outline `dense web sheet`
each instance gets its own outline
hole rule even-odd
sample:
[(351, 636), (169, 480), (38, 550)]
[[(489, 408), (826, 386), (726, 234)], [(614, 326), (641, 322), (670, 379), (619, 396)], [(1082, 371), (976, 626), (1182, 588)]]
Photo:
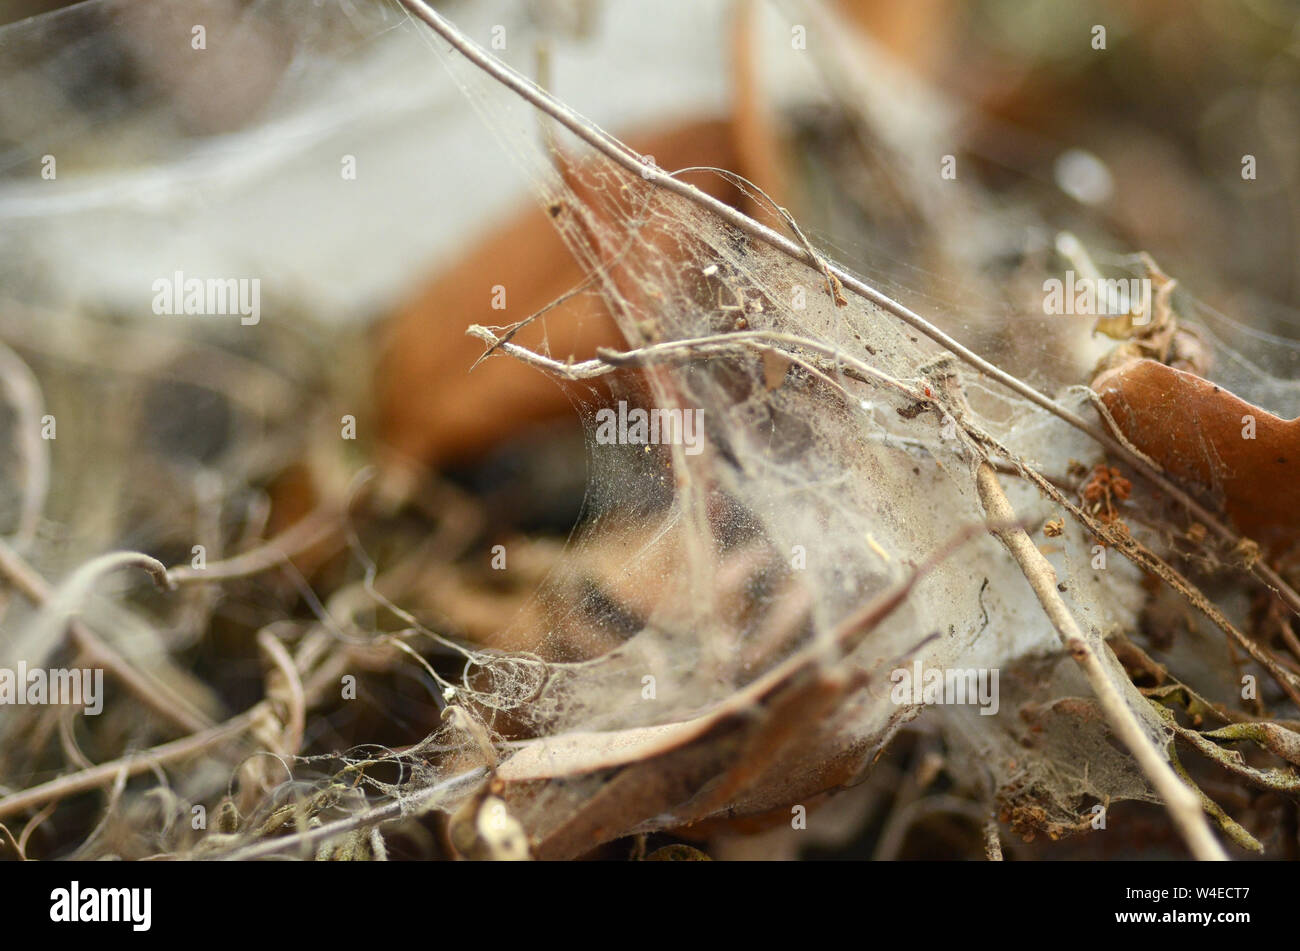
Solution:
[[(902, 607), (843, 657), (832, 636), (850, 615), (946, 547), (957, 529), (985, 520), (974, 490), (974, 465), (993, 448), (1010, 459), (1064, 461), (1096, 457), (1085, 438), (1050, 416), (974, 382), (975, 400), (967, 401), (968, 371), (917, 332), (860, 298), (838, 307), (825, 274), (755, 241), (680, 197), (670, 195), (560, 134), (555, 160), (506, 131), (523, 123), (502, 118), (513, 106), (454, 59), (448, 65), (538, 182), (539, 197), (604, 297), (629, 343), (664, 355), (644, 370), (625, 369), (573, 387), (588, 429), (590, 512), (570, 550), (577, 571), (589, 546), (623, 554), (616, 582), (639, 593), (644, 610), (630, 617), (608, 590), (587, 592), (563, 571), (540, 594), (554, 623), (538, 643), (542, 657), (588, 656), (581, 662), (551, 664), (534, 698), (520, 709), (554, 758), (553, 777), (628, 761), (617, 755), (575, 756), (573, 733), (604, 749), (592, 731), (623, 732), (627, 743), (643, 736), (634, 730), (680, 723), (716, 708), (800, 650), (817, 651), (826, 670), (864, 680), (811, 730), (814, 750), (851, 754), (850, 782), (897, 727), (922, 711), (890, 699), (890, 673), (904, 663), (941, 668), (1004, 668), (1060, 649), (1018, 570), (991, 538), (976, 538), (926, 573)], [(1054, 725), (1055, 748), (1043, 760), (1015, 755), (1016, 708), (960, 727), (983, 753), (992, 785), (1031, 794), (1065, 822), (1082, 799), (1146, 795), (1119, 757), (1091, 757), (1091, 774), (1062, 750), (1106, 745), (1073, 721)], [(1090, 542), (1073, 530), (1054, 549), (1069, 602), (1095, 638), (1130, 625), (1139, 602), (1135, 572), (1117, 559), (1109, 572), (1093, 572)], [(698, 455), (680, 446), (606, 445), (599, 439), (601, 411), (620, 402), (641, 408), (701, 413), (706, 437)], [(596, 787), (568, 782), (511, 800), (528, 829), (546, 831), (556, 815), (577, 810)], [(750, 789), (744, 808), (756, 810), (820, 791), (814, 783)], [(1032, 488), (1009, 480), (1018, 511), (1027, 524), (1038, 526), (1050, 511)], [(1068, 670), (1040, 679), (1030, 695), (1077, 688)], [(656, 828), (699, 817), (689, 809), (645, 820)], [(1150, 736), (1165, 744), (1155, 715), (1145, 716)], [(547, 371), (567, 376), (564, 354), (542, 354), (559, 359)], [(1116, 666), (1114, 678), (1137, 696)]]
[[(309, 72), (317, 57), (398, 43), (427, 61), (429, 85), (458, 87), (532, 189), (616, 322), (636, 365), (590, 364), (595, 354), (535, 353), (502, 343), (489, 359), (530, 361), (569, 392), (586, 433), (586, 508), (560, 563), (502, 641), (529, 647), (508, 652), (455, 641), (382, 595), (370, 556), (353, 537), (357, 580), (320, 605), (319, 642), (365, 642), (402, 625), (411, 660), (446, 725), (412, 750), (356, 749), (346, 754), (344, 779), (318, 781), (340, 758), (280, 765), (307, 778), (278, 788), (282, 801), (336, 804), (360, 816), (368, 806), (357, 788), (388, 794), (407, 811), (481, 807), (487, 770), (496, 768), (509, 813), (476, 833), (509, 852), (516, 827), (565, 856), (609, 837), (727, 814), (755, 814), (860, 781), (887, 740), (919, 717), (947, 736), (983, 795), (1033, 811), (1041, 827), (1072, 828), (1090, 803), (1155, 796), (1131, 759), (1108, 742), (1103, 719), (1058, 704), (1089, 692), (1017, 565), (987, 532), (975, 476), (981, 460), (996, 462), (1016, 514), (1054, 564), (1063, 598), (1091, 643), (1135, 629), (1145, 598), (1140, 570), (1098, 540), (1071, 519), (1049, 540), (1040, 529), (1064, 511), (1026, 476), (1041, 472), (1051, 484), (1103, 460), (1098, 444), (1066, 423), (983, 377), (890, 313), (837, 287), (823, 270), (795, 260), (595, 152), (468, 64), (395, 8), (323, 4), (333, 25), (299, 34), (292, 62)], [(34, 539), (33, 558), (71, 579), (3, 645), (7, 653), (48, 657), (71, 613), (119, 628), (134, 657), (165, 655), (203, 637), (194, 615), (90, 596), (102, 573), (72, 574), (86, 553), (157, 546), (182, 553), (202, 526), (200, 496), (234, 509), (252, 506), (242, 489), (282, 468), (308, 439), (314, 354), (312, 317), (297, 315), (306, 333), (269, 320), (264, 342), (210, 366), (233, 401), (228, 452), (209, 465), (162, 470), (165, 491), (134, 489), (130, 469), (102, 476), (139, 513), (154, 495), (174, 499), (140, 526), (118, 513), (76, 540)], [(1091, 403), (1077, 391), (1112, 342), (1093, 333), (1090, 322), (1044, 317), (1040, 299), (1047, 258), (1030, 255), (1016, 273), (996, 272), (974, 249), (939, 246), (983, 214), (969, 191), (926, 204), (915, 257), (870, 243), (844, 249), (865, 279), (1091, 420)], [(235, 172), (202, 140), (158, 161), (175, 175), (149, 205), (132, 192), (125, 210), (105, 198), (119, 181), (140, 182), (130, 169), (62, 200), (67, 229), (120, 216), (156, 224), (187, 206), (260, 182), (252, 164)], [(9, 338), (66, 359), (68, 329), (94, 323), (48, 281), (13, 282), (14, 313), (58, 315), (47, 324), (5, 317)], [(896, 701), (890, 674), (914, 666), (1000, 673), (997, 708)], [(158, 393), (111, 365), (83, 391), (70, 379), (67, 419), (88, 419), (104, 394), (143, 402), (142, 420), (184, 402), (179, 430), (204, 419), (199, 402)], [(256, 157), (298, 119), (315, 135), (325, 114), (289, 79), (270, 112), (242, 127), (240, 144)], [(1217, 367), (1248, 398), (1294, 408), (1294, 386), (1216, 341), (1206, 318)], [(202, 363), (227, 331), (178, 327), (143, 351), (161, 368)], [(677, 440), (607, 439), (621, 408), (680, 419)], [(1107, 653), (1108, 674), (1158, 749), (1166, 749), (1170, 732)], [(769, 684), (797, 660), (834, 691), (823, 707), (813, 687), (782, 708)], [(609, 806), (606, 784), (641, 761), (680, 785), (634, 777), (654, 792)], [(905, 599), (862, 637), (843, 636), (856, 612), (913, 579)], [(730, 782), (751, 734), (779, 735), (757, 774)], [(0, 216), (16, 222), (31, 217), (35, 193), (25, 184), (0, 195)], [(125, 317), (109, 355), (129, 350), (152, 329)], [(145, 104), (122, 101), (113, 108), (155, 131), (159, 120)], [(131, 459), (134, 435), (105, 434), (104, 455)], [(76, 24), (121, 13), (108, 3), (87, 5)], [(1133, 525), (1134, 536), (1155, 547), (1166, 540), (1161, 528)], [(217, 770), (197, 771), (186, 789), (210, 792)], [(286, 450), (270, 456), (252, 444), (284, 434)], [(26, 77), (59, 64), (28, 61), (12, 71)], [(60, 492), (76, 492), (76, 472), (55, 475)], [(0, 33), (0, 46), (34, 30), (20, 25)], [(8, 169), (39, 158), (9, 150)], [(189, 684), (188, 676), (158, 664), (160, 676)], [(412, 126), (439, 121), (412, 108)], [(701, 183), (712, 171), (687, 171), (681, 179)], [(73, 142), (92, 131), (63, 126)], [(508, 329), (487, 328), (485, 347)]]

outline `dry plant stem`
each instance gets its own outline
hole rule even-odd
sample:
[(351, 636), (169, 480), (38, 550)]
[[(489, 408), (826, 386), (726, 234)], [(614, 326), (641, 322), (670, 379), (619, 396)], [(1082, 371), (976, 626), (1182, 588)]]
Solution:
[(87, 757), (76, 742), (73, 725), (73, 721), (78, 711), (73, 707), (67, 707), (60, 711), (58, 717), (58, 731), (63, 754), (67, 762), (77, 769), (85, 769), (93, 767), (94, 763)]
[(39, 827), (53, 812), (56, 807), (57, 803), (51, 802), (32, 816), (23, 829), (18, 842), (20, 852), (25, 856), (27, 844), (31, 836)]
[(256, 636), (259, 646), (273, 662), (285, 681), (287, 695), (286, 702), (288, 718), (281, 741), (281, 752), (289, 756), (296, 756), (300, 750), (305, 729), (305, 715), (306, 703), (304, 689), (295, 663), (282, 642), (264, 627)]
[[(80, 620), (72, 617), (68, 623), (68, 635), (72, 644), (77, 648), (88, 663), (102, 667), (113, 674), (148, 707), (189, 733), (205, 730), (213, 725), (213, 721), (165, 685), (135, 668)], [(54, 594), (47, 581), (6, 543), (0, 540), (0, 574), (34, 605), (44, 606)], [(146, 566), (158, 582), (161, 567)]]
[[(222, 724), (202, 729), (189, 736), (91, 768), (63, 776), (40, 785), (0, 798), (0, 817), (44, 803), (57, 801), (65, 797), (99, 787), (115, 779), (122, 770), (129, 776), (157, 768), (165, 763), (190, 757), (251, 728), (268, 712), (272, 712), (269, 701), (264, 700)], [(349, 667), (349, 652), (345, 650), (334, 654), (319, 667), (302, 688), (304, 709), (317, 702), (322, 694), (336, 683), (338, 676)], [(289, 668), (296, 672), (297, 666), (289, 660)], [(277, 661), (278, 665), (288, 660), (287, 655)]]
[(1280, 623), (1281, 632), (1284, 641), (1298, 660), (1300, 660), (1300, 638), (1298, 638), (1290, 621), (1288, 618), (1281, 618)]
[(11, 831), (4, 825), (0, 823), (0, 830), (8, 840), (10, 844), (17, 853), (21, 861), (27, 861), (26, 856), (21, 842), (15, 839)]
[(1193, 855), (1199, 860), (1225, 860), (1227, 856), (1211, 831), (1196, 794), (1179, 780), (1174, 770), (1145, 732), (1137, 718), (1107, 674), (1100, 656), (1078, 625), (1058, 592), (1055, 570), (1021, 527), (1009, 527), (1015, 520), (1015, 513), (991, 466), (981, 462), (977, 476), (979, 495), (994, 534), (1017, 562), (1071, 657), (1081, 666), (1114, 732), (1134, 755), (1144, 773), (1164, 802)]
[(209, 564), (202, 569), (189, 566), (179, 566), (167, 570), (166, 575), (172, 586), (243, 578), (280, 567), (292, 556), (323, 542), (341, 532), (339, 513), (333, 509), (321, 509), (309, 515), (257, 548), (231, 558)]
[(187, 737), (59, 778), (0, 799), (0, 817), (100, 787), (114, 781), (119, 772), (125, 771), (127, 776), (136, 775), (166, 763), (190, 757), (249, 728), (266, 705), (262, 702), (220, 725), (197, 732)]
[(984, 840), (986, 856), (991, 861), (1000, 861), (1004, 860), (997, 819), (991, 816), (986, 820), (984, 828)]
[(488, 774), (485, 767), (477, 767), (467, 772), (421, 790), (409, 797), (391, 802), (301, 833), (270, 839), (223, 854), (210, 857), (217, 860), (244, 861), (270, 857), (292, 852), (310, 855), (318, 845), (333, 838), (409, 815), (418, 814), (440, 797), (477, 783)]
[(89, 834), (84, 838), (78, 847), (68, 858), (72, 861), (82, 860), (99, 841), (112, 818), (117, 812), (124, 794), (128, 775), (127, 770), (120, 766), (116, 774), (111, 788), (108, 792), (101, 817)]
[(771, 350), (797, 362), (826, 379), (817, 369), (777, 344), (807, 349), (830, 359), (838, 368), (852, 369), (858, 379), (890, 387), (914, 401), (934, 402), (901, 382), (837, 348), (807, 337), (768, 331), (746, 331), (664, 342), (624, 352), (598, 348), (598, 358), (573, 364), (561, 362), (516, 345), (500, 341), (489, 329), (474, 324), (466, 332), (509, 355), (565, 379), (577, 381), (595, 378), (627, 366), (639, 366), (688, 361), (711, 353), (740, 349)]
[[(967, 348), (915, 312), (807, 248), (647, 162), (633, 150), (473, 43), (453, 24), (421, 0), (399, 0), (408, 12), (426, 23), (474, 65), (547, 114), (630, 173), (706, 209), (740, 231), (782, 253), (836, 279), (844, 287), (932, 339), (978, 371), (1093, 438), (1111, 452), (1127, 460), (1143, 476), (1176, 499), (1222, 540), (1235, 547), (1241, 538), (1161, 472), (1099, 426), (1093, 424)], [(1270, 567), (1259, 561), (1249, 570), (1270, 587), (1299, 615), (1300, 595)]]
[[(593, 274), (571, 289), (553, 300), (526, 318), (510, 326), (500, 338), (499, 343), (507, 343), (520, 331), (552, 310), (589, 289), (596, 282), (596, 275)], [(496, 346), (495, 344), (482, 354), (470, 368), (470, 373), (492, 354)]]

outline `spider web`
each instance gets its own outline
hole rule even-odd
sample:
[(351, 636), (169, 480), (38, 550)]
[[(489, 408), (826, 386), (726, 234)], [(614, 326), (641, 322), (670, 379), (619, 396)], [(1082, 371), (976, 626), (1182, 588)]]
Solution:
[[(448, 782), (480, 765), (554, 751), (553, 762), (510, 793), (510, 809), (532, 836), (543, 837), (598, 797), (639, 732), (698, 720), (761, 682), (794, 656), (813, 656), (826, 678), (860, 679), (817, 720), (796, 723), (801, 740), (713, 812), (761, 813), (861, 779), (874, 756), (903, 725), (919, 717), (951, 736), (972, 783), (987, 794), (1032, 801), (1048, 820), (1069, 826), (1087, 799), (1153, 798), (1130, 760), (1108, 744), (1100, 723), (1048, 714), (1029, 738), (1024, 714), (1088, 692), (1014, 563), (980, 528), (984, 520), (974, 481), (975, 465), (990, 452), (1004, 466), (1003, 482), (1019, 516), (1033, 532), (1060, 510), (1013, 472), (1019, 465), (1060, 478), (1072, 459), (1089, 466), (1102, 460), (1095, 444), (1067, 424), (976, 374), (896, 317), (850, 293), (841, 307), (822, 271), (754, 240), (686, 199), (667, 192), (550, 124), (389, 6), (324, 5), (324, 26), (308, 16), (270, 113), (249, 120), (228, 152), (242, 152), (255, 161), (232, 166), (228, 153), (174, 134), (176, 118), (152, 104), (114, 98), (108, 113), (159, 138), (179, 143), (159, 164), (175, 175), (161, 191), (133, 175), (107, 176), (49, 203), (15, 182), (0, 196), (0, 215), (18, 224), (57, 207), (70, 234), (114, 220), (164, 220), (195, 204), (251, 192), (262, 184), (257, 160), (281, 155), (287, 131), (328, 132), (339, 123), (306, 89), (355, 46), (399, 42), (427, 50), (431, 85), (444, 84), (438, 61), (528, 182), (632, 349), (680, 345), (661, 361), (558, 384), (569, 394), (586, 433), (587, 503), (559, 565), (509, 638), (534, 645), (530, 652), (503, 653), (443, 638), (425, 630), (465, 662), (459, 678), (428, 671), (454, 711), (444, 729), (402, 756), (351, 754), (354, 765), (396, 758), (411, 771), (394, 783), (366, 780), (411, 807), (455, 810), (468, 794)], [(1045, 318), (1025, 288), (1037, 291), (1047, 271), (1033, 262), (1007, 290), (981, 270), (978, 252), (848, 242), (842, 249), (806, 229), (823, 253), (851, 256), (857, 270), (878, 287), (1081, 413), (1088, 405), (1066, 387), (1085, 382), (1103, 346), (1086, 322)], [(1068, 523), (1062, 536), (1044, 541), (1068, 603), (1091, 637), (1134, 629), (1145, 598), (1138, 570), (1112, 553), (1103, 570), (1096, 567), (1096, 539)], [(893, 702), (889, 676), (897, 666), (996, 670), (1002, 676), (999, 712), (987, 717), (975, 705), (924, 707)], [(701, 414), (701, 452), (684, 443), (607, 442), (600, 438), (605, 412), (627, 408)], [(1235, 388), (1264, 405), (1295, 406), (1285, 371), (1210, 341)], [(268, 394), (239, 409), (242, 434), (292, 432), (292, 412), (268, 410), (283, 394), (261, 378), (294, 374), (312, 353), (297, 337), (297, 351), (257, 378)], [(19, 39), (52, 45), (61, 31), (105, 30), (120, 4), (96, 3), (0, 34), (11, 51)], [(903, 604), (850, 650), (841, 650), (835, 635), (856, 612), (931, 561)], [(983, 235), (976, 223), (990, 210), (967, 191), (923, 202), (933, 233)], [(689, 800), (725, 770), (701, 766), (695, 785), (667, 808), (608, 833), (669, 827), (700, 817)], [(12, 269), (14, 294), (43, 314), (80, 306), (49, 274), (33, 281)], [(50, 562), (75, 564), (86, 550), (128, 547), (141, 530), (114, 521), (92, 538), (41, 552)], [(13, 127), (3, 167), (17, 178), (39, 162), (38, 129)], [(66, 314), (46, 328), (32, 318), (9, 327), (14, 337), (49, 345), (80, 326)], [(269, 464), (257, 455), (222, 460), (231, 485), (265, 475)], [(68, 148), (92, 151), (99, 138), (71, 118), (57, 128)], [(11, 60), (14, 77), (59, 69), (62, 59)], [(419, 115), (419, 98), (379, 98), (437, 129), (442, 117)], [(14, 651), (51, 619), (38, 616), (5, 649)], [(1147, 710), (1144, 726), (1162, 750), (1168, 734)], [(817, 765), (841, 756), (849, 765), (827, 782)], [(916, 144), (880, 139), (882, 162)], [(1218, 335), (1232, 336), (1205, 306), (1191, 307)], [(150, 495), (187, 497), (178, 475)], [(1121, 670), (1112, 672), (1137, 709), (1146, 709)], [(944, 124), (920, 120), (912, 135), (938, 136)], [(108, 75), (111, 63), (89, 63), (90, 77)], [(491, 359), (526, 359), (526, 354), (499, 350)], [(781, 230), (788, 222), (773, 214), (766, 223)], [(975, 533), (952, 549), (964, 526)], [(1157, 545), (1160, 533), (1134, 532)]]
[[(589, 508), (562, 567), (538, 595), (551, 626), (530, 634), (538, 646), (538, 675), (518, 685), (530, 698), (511, 710), (510, 731), (522, 721), (543, 750), (567, 749), (566, 738), (600, 739), (683, 722), (719, 706), (796, 653), (827, 644), (847, 618), (951, 543), (955, 529), (983, 522), (973, 470), (984, 453), (968, 432), (1003, 448), (1008, 458), (1065, 468), (1067, 459), (1096, 459), (1096, 449), (1057, 419), (983, 383), (925, 337), (869, 302), (853, 297), (838, 307), (824, 273), (757, 242), (681, 197), (667, 193), (559, 131), (547, 129), (544, 148), (517, 104), (453, 57), (445, 65), (534, 181), (537, 195), (615, 317), (630, 348), (689, 341), (677, 359), (566, 385), (588, 431)], [(855, 776), (900, 725), (922, 711), (892, 702), (889, 673), (905, 661), (929, 668), (1011, 668), (1059, 652), (1058, 641), (1013, 563), (993, 540), (981, 536), (925, 574), (905, 603), (847, 655), (829, 649), (822, 661), (828, 672), (861, 674), (867, 685), (845, 696), (822, 724), (803, 724), (811, 748), (856, 751)], [(1053, 819), (1072, 823), (1081, 800), (1150, 796), (1123, 756), (1102, 754), (1102, 734), (1068, 719), (1053, 722), (1041, 757), (1019, 751), (1018, 705), (1087, 690), (1068, 664), (1008, 691), (1017, 699), (992, 717), (940, 708), (992, 787), (1047, 802)], [(1140, 602), (1134, 571), (1116, 558), (1107, 571), (1093, 571), (1091, 542), (1072, 529), (1055, 547), (1054, 559), (1075, 613), (1097, 637), (1131, 625)], [(603, 411), (621, 402), (632, 407), (702, 413), (706, 438), (698, 456), (680, 446), (608, 445), (597, 439)], [(552, 782), (510, 801), (525, 827), (539, 837), (598, 792), (608, 773), (597, 771), (583, 781), (557, 764)], [(1031, 487), (1008, 480), (1017, 511), (1032, 527), (1053, 512)], [(742, 813), (789, 803), (790, 788), (757, 785), (739, 801)], [(587, 568), (597, 557), (618, 559), (602, 589), (593, 590)], [(680, 824), (688, 807), (645, 820), (643, 830)], [(1167, 738), (1148, 710), (1145, 725), (1162, 749)], [(496, 708), (504, 678), (496, 678), (485, 707)], [(1113, 676), (1136, 698), (1131, 685), (1117, 668)]]

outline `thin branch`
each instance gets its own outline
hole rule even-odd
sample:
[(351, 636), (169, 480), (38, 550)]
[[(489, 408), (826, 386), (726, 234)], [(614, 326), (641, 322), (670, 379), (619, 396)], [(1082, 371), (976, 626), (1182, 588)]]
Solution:
[(470, 368), (470, 373), (475, 369), (494, 352), (497, 347), (512, 340), (517, 333), (547, 313), (571, 299), (589, 290), (599, 276), (593, 273), (577, 285), (564, 293), (527, 317), (511, 325), (496, 343), (482, 353)]
[[(706, 209), (745, 234), (798, 261), (834, 277), (841, 285), (930, 338), (972, 367), (1094, 439), (1111, 452), (1123, 458), (1152, 483), (1175, 498), (1222, 540), (1235, 547), (1241, 538), (1175, 483), (1113, 436), (958, 342), (915, 312), (841, 268), (732, 207), (645, 161), (642, 156), (516, 71), (481, 49), (453, 24), (422, 0), (399, 0), (409, 13), (427, 24), (471, 63), (548, 115), (631, 174)], [(1271, 568), (1259, 561), (1250, 567), (1251, 573), (1275, 591), (1299, 615), (1300, 595)]]
[(1016, 561), (1070, 655), (1082, 668), (1113, 731), (1132, 753), (1150, 782), (1163, 799), (1175, 824), (1195, 857), (1202, 860), (1223, 860), (1227, 858), (1222, 847), (1213, 836), (1196, 794), (1181, 782), (1168, 761), (1157, 748), (1108, 674), (1100, 655), (1078, 625), (1058, 592), (1056, 571), (1021, 527), (1010, 527), (1017, 517), (991, 466), (981, 462), (977, 477), (979, 495), (986, 514), (994, 526), (991, 530)]
[(835, 366), (851, 369), (861, 381), (883, 385), (896, 390), (912, 401), (934, 402), (900, 381), (836, 347), (802, 336), (771, 331), (742, 331), (662, 342), (628, 351), (597, 348), (598, 358), (576, 363), (566, 363), (549, 358), (523, 347), (498, 340), (488, 328), (473, 324), (467, 334), (492, 344), (514, 358), (567, 380), (578, 381), (600, 377), (626, 366), (641, 366), (688, 361), (710, 353), (741, 349), (773, 350), (797, 361), (799, 356), (777, 345), (810, 350), (831, 360)]
[(247, 729), (267, 707), (264, 700), (241, 714), (219, 725), (144, 751), (133, 753), (109, 762), (57, 778), (46, 783), (0, 798), (0, 817), (100, 787), (115, 780), (119, 772), (124, 771), (128, 777), (150, 770), (156, 766), (190, 757)]

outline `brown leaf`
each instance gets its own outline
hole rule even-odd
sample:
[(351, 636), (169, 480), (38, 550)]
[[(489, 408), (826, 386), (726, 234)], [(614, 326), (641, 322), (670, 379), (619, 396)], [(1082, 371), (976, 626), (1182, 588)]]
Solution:
[(1128, 439), (1182, 482), (1208, 490), (1221, 499), (1225, 511), (1238, 528), (1271, 554), (1280, 555), (1300, 541), (1300, 420), (1284, 420), (1247, 402), (1219, 386), (1196, 375), (1143, 358), (1102, 374), (1092, 384)]

